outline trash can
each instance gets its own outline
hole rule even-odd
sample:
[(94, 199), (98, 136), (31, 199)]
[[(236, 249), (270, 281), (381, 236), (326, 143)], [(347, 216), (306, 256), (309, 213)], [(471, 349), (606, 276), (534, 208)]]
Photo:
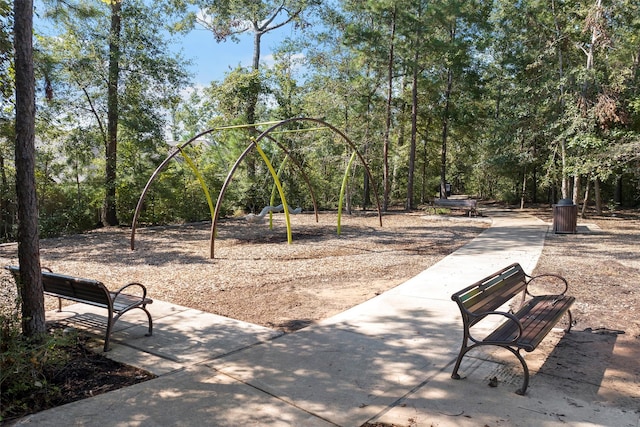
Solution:
[(564, 233), (566, 234), (571, 233), (575, 234), (577, 231), (577, 222), (578, 206), (574, 204), (571, 199), (560, 199), (557, 204), (553, 204), (553, 231), (557, 234)]

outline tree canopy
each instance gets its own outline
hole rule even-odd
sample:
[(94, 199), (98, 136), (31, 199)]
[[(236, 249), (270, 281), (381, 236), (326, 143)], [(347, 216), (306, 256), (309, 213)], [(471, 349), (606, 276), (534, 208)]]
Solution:
[[(414, 210), (435, 197), (445, 197), (449, 185), (453, 193), (517, 203), (556, 203), (559, 198), (573, 198), (576, 203), (594, 203), (598, 210), (640, 204), (640, 7), (636, 1), (584, 0), (518, 1), (329, 1), (147, 1), (47, 0), (37, 4), (34, 63), (37, 107), (35, 173), (42, 235), (83, 231), (99, 225), (129, 224), (144, 183), (174, 145), (210, 128), (307, 116), (322, 119), (343, 130), (358, 146), (373, 172), (373, 184), (360, 167), (353, 168), (347, 194), (350, 207), (370, 207), (373, 187), (379, 189), (385, 210), (397, 206)], [(335, 209), (342, 177), (351, 153), (327, 131), (300, 132), (307, 124), (297, 123), (263, 147), (274, 165), (284, 164), (281, 173), (290, 202), (308, 209), (313, 204), (307, 190), (296, 181), (295, 162), (285, 162), (284, 146), (306, 172), (322, 208)], [(248, 36), (253, 40), (252, 63), (246, 67), (222, 64), (226, 77), (203, 88), (190, 83), (183, 58), (171, 52), (169, 45), (199, 25), (221, 44)], [(193, 169), (176, 160), (153, 185), (141, 219), (142, 223), (165, 223), (209, 219), (209, 208)], [(0, 89), (3, 93), (0, 133), (2, 240), (14, 240), (16, 203), (12, 140), (15, 78), (11, 54), (11, 15), (3, 13), (0, 25)], [(186, 153), (214, 194), (241, 152), (264, 126), (213, 131)], [(225, 198), (224, 213), (258, 211), (270, 203), (272, 182), (262, 163), (247, 158)], [(274, 47), (272, 62), (265, 63), (261, 43), (274, 28), (290, 26), (292, 35)], [(10, 3), (0, 0), (0, 10), (9, 11)], [(594, 202), (586, 196), (590, 188), (596, 189)]]

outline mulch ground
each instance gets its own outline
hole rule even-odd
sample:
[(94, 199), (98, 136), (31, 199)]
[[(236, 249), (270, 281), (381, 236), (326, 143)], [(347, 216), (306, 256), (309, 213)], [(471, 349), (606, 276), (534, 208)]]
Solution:
[[(307, 228), (298, 223), (294, 238), (305, 243), (291, 246), (284, 244), (282, 222), (275, 231), (267, 231), (239, 222), (222, 223), (216, 245), (219, 258), (212, 263), (208, 258), (208, 225), (143, 230), (138, 234), (140, 249), (128, 253), (128, 231), (108, 230), (44, 242), (44, 256), (57, 270), (114, 283), (137, 272), (143, 282), (153, 280), (153, 273), (165, 279), (161, 283), (150, 285), (151, 294), (156, 298), (288, 331), (295, 330), (366, 300), (415, 275), (473, 238), (488, 225), (480, 222), (427, 222), (417, 214), (397, 215), (398, 223), (391, 222), (383, 230), (376, 227), (376, 218), (364, 217), (365, 223), (347, 222), (343, 237), (334, 237), (334, 220)], [(592, 375), (594, 382), (602, 384), (600, 400), (637, 409), (640, 405), (640, 367), (636, 361), (640, 350), (640, 293), (638, 279), (640, 275), (640, 213), (636, 210), (598, 216), (591, 212), (588, 219), (580, 219), (578, 235), (548, 234), (543, 252), (534, 273), (553, 272), (568, 277), (571, 294), (578, 298), (573, 310), (576, 322), (573, 336), (560, 342), (542, 343), (540, 360), (531, 359), (532, 369), (551, 376), (563, 374), (553, 371), (558, 367), (572, 366), (571, 375)], [(64, 397), (49, 406), (55, 406), (150, 379), (152, 374), (114, 362), (87, 350), (85, 336), (76, 348), (70, 348), (70, 360), (63, 373), (51, 374), (60, 379)], [(551, 224), (551, 210), (546, 206), (525, 211)], [(211, 280), (202, 274), (216, 266), (216, 280)], [(44, 409), (46, 405), (34, 402), (31, 412)], [(0, 257), (7, 258), (7, 248), (2, 248)], [(208, 292), (209, 298), (192, 298)], [(4, 419), (23, 414), (3, 414)]]

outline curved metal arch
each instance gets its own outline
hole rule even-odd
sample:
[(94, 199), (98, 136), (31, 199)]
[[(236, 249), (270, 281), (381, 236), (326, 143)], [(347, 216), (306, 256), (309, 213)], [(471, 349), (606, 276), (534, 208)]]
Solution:
[(270, 131), (278, 127), (293, 121), (308, 121), (316, 123), (328, 128), (338, 135), (355, 151), (357, 156), (363, 165), (370, 181), (375, 196), (380, 226), (382, 226), (382, 214), (381, 205), (376, 185), (370, 170), (366, 161), (357, 148), (357, 147), (346, 134), (334, 126), (323, 120), (309, 117), (300, 117), (296, 118), (292, 118), (281, 121), (265, 131), (257, 138), (256, 142), (259, 142), (262, 137), (267, 135)]
[(310, 181), (302, 165), (295, 156), (293, 156), (286, 146), (271, 136), (270, 135), (266, 135), (271, 141), (278, 145), (279, 148), (283, 150), (283, 151), (300, 171), (305, 182), (309, 190), (312, 202), (314, 209), (314, 213), (316, 218), (316, 222), (320, 222), (319, 221), (318, 209), (316, 196)]
[(216, 229), (220, 211), (220, 206), (227, 188), (235, 172), (240, 164), (244, 159), (259, 142), (271, 132), (281, 126), (296, 121), (308, 121), (320, 124), (330, 129), (335, 133), (342, 137), (353, 150), (361, 161), (364, 167), (374, 191), (377, 207), (380, 226), (382, 226), (382, 214), (380, 202), (375, 182), (368, 166), (364, 158), (357, 149), (354, 143), (341, 131), (332, 125), (320, 119), (301, 117), (282, 120), (261, 133), (255, 140), (253, 140), (238, 158), (230, 170), (222, 186), (217, 199), (213, 221), (210, 236), (210, 258), (214, 259)]
[(137, 225), (137, 223), (144, 200), (149, 189), (154, 180), (156, 179), (159, 174), (166, 166), (178, 153), (182, 153), (183, 148), (184, 148), (200, 138), (217, 130), (217, 127), (200, 133), (196, 135), (189, 140), (179, 145), (176, 145), (162, 163), (158, 166), (149, 179), (142, 192), (136, 207), (132, 221), (132, 230), (130, 240), (130, 246), (131, 250), (135, 250), (135, 236)]
[[(155, 180), (159, 174), (166, 166), (178, 153), (183, 154), (183, 149), (204, 136), (217, 131), (250, 127), (250, 125), (234, 125), (214, 128), (201, 132), (182, 144), (176, 145), (162, 163), (158, 166), (149, 179), (142, 192), (136, 207), (132, 223), (132, 228), (130, 240), (130, 246), (131, 250), (135, 250), (135, 237), (137, 226), (137, 222), (139, 218), (141, 209), (147, 193), (151, 185)], [(290, 155), (290, 157), (302, 175), (309, 189), (311, 196), (316, 218), (316, 222), (318, 222), (318, 209), (315, 195), (309, 179), (302, 166), (295, 157)], [(289, 151), (279, 142), (269, 135), (269, 138), (281, 148), (285, 153), (289, 154)], [(273, 121), (254, 124), (253, 126), (280, 123)], [(206, 196), (208, 195), (208, 189), (203, 185), (203, 190)], [(199, 180), (202, 186), (203, 181)], [(212, 223), (214, 216), (212, 214)]]

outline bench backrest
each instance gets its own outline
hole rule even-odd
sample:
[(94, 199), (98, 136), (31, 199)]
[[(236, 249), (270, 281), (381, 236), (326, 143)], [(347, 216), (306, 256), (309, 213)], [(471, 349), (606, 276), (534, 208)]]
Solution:
[[(45, 293), (80, 302), (86, 302), (102, 306), (109, 306), (111, 303), (109, 291), (101, 282), (90, 279), (86, 279), (63, 275), (51, 272), (43, 271), (42, 276), (43, 289)], [(18, 266), (7, 266), (6, 268), (11, 271), (17, 281), (20, 274)]]
[(515, 263), (495, 273), (452, 295), (452, 300), (456, 301), (460, 307), (472, 313), (477, 313), (493, 311), (497, 309), (510, 300), (525, 289), (526, 285), (526, 275), (519, 263)]
[(434, 199), (434, 204), (442, 206), (460, 206), (476, 208), (477, 204), (477, 199)]

